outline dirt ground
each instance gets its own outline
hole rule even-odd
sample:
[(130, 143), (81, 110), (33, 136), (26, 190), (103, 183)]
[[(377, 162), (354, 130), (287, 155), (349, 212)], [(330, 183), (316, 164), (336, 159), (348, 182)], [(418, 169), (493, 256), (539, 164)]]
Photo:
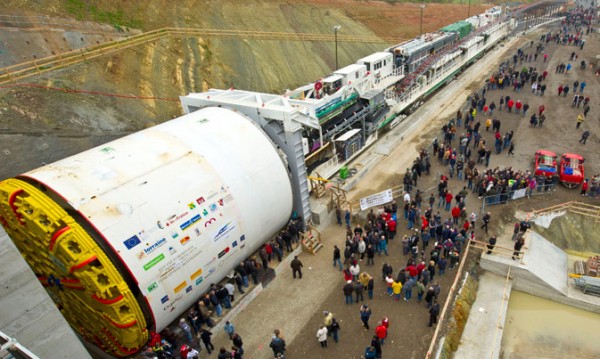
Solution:
[[(488, 102), (509, 94), (513, 98), (529, 103), (533, 110), (543, 103), (546, 107), (547, 119), (543, 128), (529, 128), (529, 119), (502, 111), (493, 115), (502, 121), (502, 132), (515, 131), (516, 148), (514, 157), (507, 157), (505, 149), (501, 155), (492, 154), (490, 167), (510, 166), (520, 169), (532, 169), (533, 152), (542, 147), (559, 153), (576, 152), (586, 157), (586, 178), (600, 171), (595, 157), (600, 148), (596, 135), (600, 134), (597, 97), (600, 91), (599, 82), (590, 69), (582, 70), (578, 68), (566, 75), (554, 74), (554, 68), (561, 62), (568, 62), (571, 51), (575, 51), (582, 58), (588, 59), (596, 55), (600, 49), (597, 41), (588, 41), (583, 50), (550, 43), (545, 50), (550, 56), (546, 65), (540, 58), (537, 63), (524, 63), (524, 66), (534, 66), (539, 70), (549, 69), (548, 90), (544, 96), (534, 96), (527, 87), (517, 94), (511, 88), (487, 92)], [(331, 283), (331, 293), (315, 306), (314, 314), (302, 332), (289, 347), (289, 357), (336, 358), (360, 358), (373, 334), (373, 330), (365, 331), (361, 328), (358, 304), (345, 305), (341, 291), (343, 280), (341, 274), (336, 283)], [(406, 264), (406, 257), (402, 256), (398, 239), (389, 244), (390, 257), (376, 257), (374, 267), (362, 267), (366, 262), (360, 262), (362, 270), (366, 270), (377, 279), (374, 298), (365, 302), (374, 310), (371, 321), (373, 328), (380, 317), (387, 316), (391, 319), (389, 338), (383, 348), (384, 357), (409, 358), (424, 358), (434, 329), (427, 327), (428, 314), (424, 304), (416, 303), (415, 298), (409, 302), (396, 302), (386, 295), (384, 284), (381, 279), (381, 266), (385, 260), (393, 265), (395, 273)], [(436, 135), (447, 117), (434, 122), (426, 133), (421, 133), (400, 146), (365, 177), (351, 194), (355, 200), (365, 194), (377, 192), (401, 183), (406, 164), (404, 153), (426, 145)], [(503, 232), (506, 226), (513, 226), (515, 211), (536, 209), (572, 200), (580, 200), (595, 204), (599, 201), (581, 197), (578, 190), (558, 186), (555, 192), (488, 208), (493, 218), (489, 235)], [(575, 130), (575, 119), (579, 111), (570, 107), (571, 95), (566, 98), (558, 97), (555, 89), (561, 84), (572, 84), (576, 79), (588, 81), (585, 94), (590, 96), (592, 109), (581, 129)], [(321, 349), (315, 338), (315, 333), (323, 319), (322, 310), (332, 311), (340, 321), (342, 329), (340, 343), (336, 344), (329, 340), (329, 348)], [(432, 176), (420, 178), (419, 188), (425, 189), (436, 185), (437, 174), (447, 171), (436, 163), (432, 168)], [(446, 295), (455, 273), (450, 271), (438, 281), (442, 287), (442, 299)], [(471, 193), (467, 200), (467, 210), (479, 212), (481, 208), (481, 200)], [(541, 31), (536, 31), (514, 46), (510, 56), (521, 46), (532, 40), (537, 44)], [(586, 145), (579, 144), (580, 134), (587, 128), (593, 135)], [(453, 192), (460, 190), (465, 184), (451, 178), (450, 187)], [(481, 87), (475, 83), (456, 95), (465, 98), (472, 90)], [(577, 246), (575, 237), (563, 238), (562, 243), (568, 246)], [(400, 237), (405, 231), (406, 221), (400, 219), (398, 233)], [(488, 144), (493, 142), (493, 132), (483, 132)], [(477, 228), (476, 234), (479, 239), (488, 240), (484, 232)], [(334, 239), (338, 244), (343, 244), (343, 233)], [(478, 114), (477, 120), (484, 122), (485, 116)], [(395, 171), (396, 176), (382, 175)], [(435, 104), (435, 99), (424, 106)], [(442, 212), (443, 218), (449, 214)]]

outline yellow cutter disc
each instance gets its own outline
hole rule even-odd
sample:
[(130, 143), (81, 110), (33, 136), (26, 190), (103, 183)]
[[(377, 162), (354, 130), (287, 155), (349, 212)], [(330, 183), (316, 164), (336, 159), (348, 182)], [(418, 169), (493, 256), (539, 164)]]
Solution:
[(146, 344), (148, 337), (144, 315), (136, 299), (122, 276), (91, 236), (59, 205), (37, 188), (21, 180), (9, 179), (0, 182), (0, 221), (29, 265), (36, 274), (70, 325), (88, 341), (95, 344), (106, 352), (119, 356), (128, 356), (138, 351)]

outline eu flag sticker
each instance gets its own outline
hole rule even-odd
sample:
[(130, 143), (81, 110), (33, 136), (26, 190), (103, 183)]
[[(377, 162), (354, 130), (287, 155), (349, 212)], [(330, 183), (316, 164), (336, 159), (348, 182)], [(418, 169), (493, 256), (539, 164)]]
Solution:
[(123, 242), (127, 249), (129, 250), (141, 243), (141, 241), (136, 234), (134, 236), (128, 239)]

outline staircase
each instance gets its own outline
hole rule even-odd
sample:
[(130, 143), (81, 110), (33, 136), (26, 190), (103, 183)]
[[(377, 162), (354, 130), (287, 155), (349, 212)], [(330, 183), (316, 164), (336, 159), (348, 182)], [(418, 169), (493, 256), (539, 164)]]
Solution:
[(324, 247), (321, 241), (321, 233), (317, 230), (311, 225), (309, 225), (307, 231), (301, 234), (301, 242), (303, 250), (314, 255), (316, 255), (319, 250)]

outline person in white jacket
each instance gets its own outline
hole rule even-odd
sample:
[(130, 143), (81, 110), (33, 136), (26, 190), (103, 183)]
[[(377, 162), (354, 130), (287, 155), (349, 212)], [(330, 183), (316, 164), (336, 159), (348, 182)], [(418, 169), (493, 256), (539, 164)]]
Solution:
[(186, 359), (198, 359), (199, 357), (199, 352), (196, 350), (192, 348), (190, 348), (190, 351), (188, 351)]
[(353, 280), (357, 281), (360, 271), (360, 267), (357, 262), (354, 264), (349, 267), (350, 274), (351, 273), (353, 276)]
[(317, 331), (316, 336), (319, 342), (323, 348), (327, 347), (327, 337), (328, 331), (326, 327), (324, 326), (320, 326), (320, 329)]

